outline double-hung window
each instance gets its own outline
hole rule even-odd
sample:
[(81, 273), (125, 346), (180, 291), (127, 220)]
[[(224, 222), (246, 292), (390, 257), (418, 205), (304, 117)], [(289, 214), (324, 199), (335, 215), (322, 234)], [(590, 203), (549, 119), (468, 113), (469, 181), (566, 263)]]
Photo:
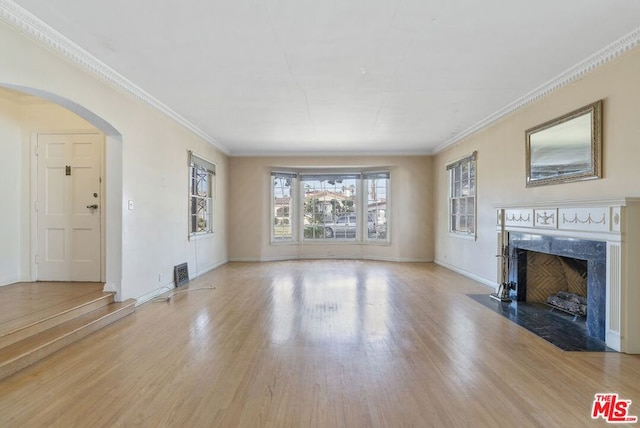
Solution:
[(289, 241), (293, 240), (294, 223), (294, 206), (293, 199), (295, 192), (295, 184), (297, 181), (297, 174), (289, 172), (271, 172), (272, 182), (272, 242), (278, 242)]
[(387, 241), (388, 232), (387, 234), (388, 199), (390, 176), (389, 171), (383, 172), (367, 172), (363, 174), (366, 197), (366, 211), (367, 227), (366, 240), (373, 241)]
[(189, 152), (190, 168), (190, 179), (189, 224), (189, 236), (213, 233), (213, 192), (215, 188), (215, 164), (198, 156), (192, 152)]
[(451, 233), (462, 236), (475, 237), (476, 225), (476, 152), (471, 153), (473, 154), (447, 165), (449, 176), (449, 229)]

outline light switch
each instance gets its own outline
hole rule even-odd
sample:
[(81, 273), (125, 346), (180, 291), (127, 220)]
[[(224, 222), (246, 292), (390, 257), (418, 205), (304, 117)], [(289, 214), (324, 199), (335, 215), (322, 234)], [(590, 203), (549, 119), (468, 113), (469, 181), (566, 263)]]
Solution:
[(134, 208), (133, 200), (128, 200), (128, 210), (133, 210)]

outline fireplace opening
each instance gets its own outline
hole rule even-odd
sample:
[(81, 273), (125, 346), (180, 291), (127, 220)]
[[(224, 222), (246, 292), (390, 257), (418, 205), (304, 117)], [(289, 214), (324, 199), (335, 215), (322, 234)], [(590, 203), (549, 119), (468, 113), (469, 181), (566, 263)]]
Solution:
[(509, 296), (517, 302), (524, 302), (542, 305), (550, 310), (566, 312), (573, 316), (575, 321), (584, 324), (588, 336), (604, 341), (605, 337), (606, 264), (606, 242), (509, 232), (509, 256), (510, 260), (509, 281), (513, 286)]
[(588, 291), (587, 284), (587, 261), (568, 257), (542, 253), (531, 251), (527, 251), (527, 262), (526, 301), (543, 303), (555, 309), (568, 313), (577, 317), (586, 317), (588, 300), (587, 295)]

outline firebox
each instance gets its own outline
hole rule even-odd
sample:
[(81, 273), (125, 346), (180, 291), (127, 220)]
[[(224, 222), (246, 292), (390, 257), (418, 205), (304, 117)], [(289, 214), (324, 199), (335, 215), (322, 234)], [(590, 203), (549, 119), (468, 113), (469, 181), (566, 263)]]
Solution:
[(606, 242), (514, 232), (509, 232), (509, 253), (511, 260), (509, 278), (515, 289), (511, 290), (511, 298), (518, 301), (545, 303), (552, 308), (573, 314), (578, 322), (585, 320), (587, 335), (605, 341), (606, 305)]

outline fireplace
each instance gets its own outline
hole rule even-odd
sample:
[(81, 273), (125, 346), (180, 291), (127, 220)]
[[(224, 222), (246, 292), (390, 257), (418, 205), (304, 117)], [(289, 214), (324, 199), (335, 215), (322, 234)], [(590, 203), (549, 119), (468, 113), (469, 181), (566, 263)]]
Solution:
[(585, 323), (590, 335), (596, 338), (603, 338), (607, 346), (614, 350), (634, 354), (640, 354), (640, 287), (640, 206), (640, 198), (625, 197), (603, 200), (540, 202), (502, 207), (497, 209), (497, 254), (502, 254), (505, 246), (510, 245), (513, 265), (508, 274), (504, 274), (500, 260), (497, 264), (497, 283), (508, 285), (510, 280), (517, 284), (511, 298), (525, 300), (529, 280), (526, 270), (526, 264), (534, 252), (580, 260), (587, 265), (587, 312)]
[(515, 286), (511, 293), (511, 298), (518, 301), (544, 303), (574, 315), (577, 322), (585, 322), (587, 334), (605, 342), (606, 306), (606, 242), (515, 232), (509, 232), (508, 242), (512, 261), (508, 279)]

